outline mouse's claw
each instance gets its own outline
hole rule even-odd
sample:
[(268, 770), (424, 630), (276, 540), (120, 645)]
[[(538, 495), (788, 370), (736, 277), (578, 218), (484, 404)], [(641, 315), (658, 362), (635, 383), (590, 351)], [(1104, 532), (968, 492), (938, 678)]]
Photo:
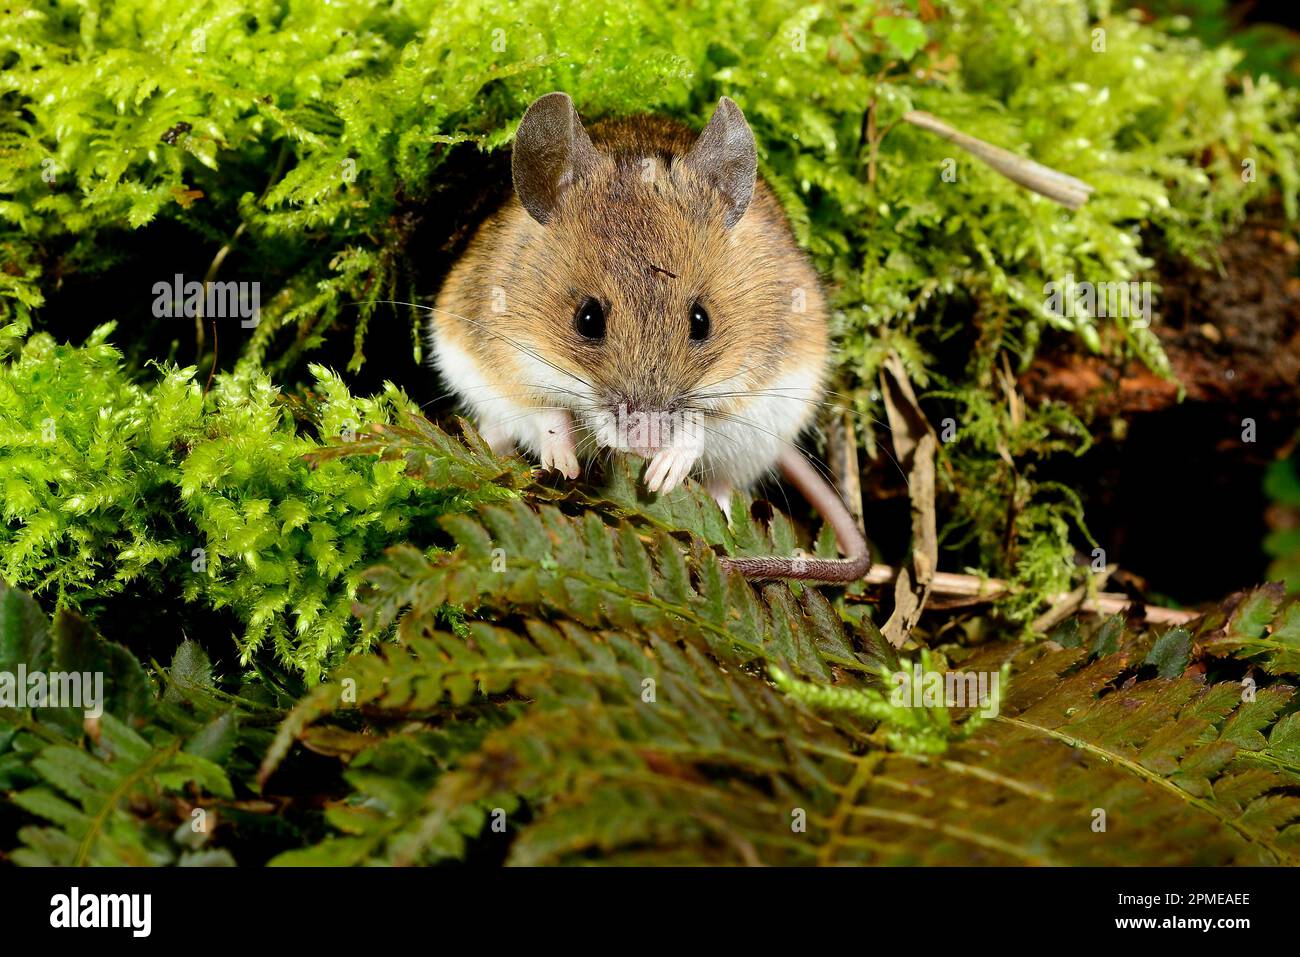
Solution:
[(645, 475), (646, 484), (649, 491), (667, 494), (676, 488), (684, 479), (698, 458), (698, 453), (691, 449), (669, 448), (657, 452), (651, 460)]
[(553, 461), (543, 461), (541, 464), (541, 470), (553, 469), (560, 472), (564, 478), (572, 480), (577, 478), (580, 474), (580, 468), (575, 457), (570, 457), (563, 459), (557, 459)]
[(731, 503), (733, 487), (729, 481), (715, 479), (707, 483), (707, 490), (723, 513), (729, 526), (731, 522)]

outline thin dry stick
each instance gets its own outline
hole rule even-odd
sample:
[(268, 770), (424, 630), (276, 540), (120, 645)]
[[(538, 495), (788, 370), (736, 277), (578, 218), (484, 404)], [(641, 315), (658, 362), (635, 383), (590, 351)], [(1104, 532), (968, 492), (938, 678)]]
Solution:
[(1088, 183), (959, 131), (931, 114), (923, 111), (910, 111), (901, 118), (906, 122), (939, 136), (955, 144), (1017, 184), (1043, 195), (1071, 209), (1077, 209), (1086, 202), (1094, 188)]
[(858, 453), (854, 423), (847, 409), (842, 415), (832, 420), (828, 430), (828, 464), (847, 507), (860, 529), (865, 532), (865, 521), (862, 501), (861, 474), (858, 465)]
[[(215, 255), (205, 275), (203, 282), (203, 301), (199, 306), (196, 316), (196, 358), (201, 355), (204, 346), (203, 305), (207, 300), (208, 287), (215, 279), (222, 264), (246, 229), (247, 221), (240, 223), (231, 236)], [(263, 202), (284, 169), (288, 155), (288, 146), (282, 146), (279, 152), (275, 167), (258, 201)], [(216, 333), (214, 328), (214, 342)], [(215, 369), (215, 355), (213, 368)]]
[(209, 287), (214, 280), (222, 264), (246, 228), (246, 223), (240, 223), (230, 238), (218, 251), (211, 262), (202, 282), (203, 298), (199, 304), (195, 314), (196, 332), (196, 357), (201, 354), (204, 344), (204, 307), (206, 303)]
[[(1014, 591), (1014, 587), (1005, 580), (953, 573), (936, 572), (931, 580), (932, 594), (937, 597), (960, 597), (974, 599), (981, 602), (992, 601)], [(1101, 614), (1122, 613), (1135, 603), (1129, 596), (1115, 593), (1099, 593), (1079, 603), (1079, 611)], [(1145, 618), (1153, 624), (1182, 624), (1196, 619), (1202, 613), (1192, 610), (1173, 609), (1145, 604)], [(863, 580), (870, 585), (889, 585), (897, 579), (900, 570), (891, 566), (874, 564)], [(1067, 594), (1049, 596), (1049, 602), (1054, 605), (1067, 599)]]
[(1031, 630), (1037, 634), (1044, 633), (1077, 611), (1083, 604), (1090, 593), (1100, 592), (1105, 586), (1109, 579), (1118, 569), (1118, 565), (1112, 564), (1092, 576), (1090, 580), (1074, 589), (1059, 600), (1053, 602), (1050, 608), (1031, 623)]

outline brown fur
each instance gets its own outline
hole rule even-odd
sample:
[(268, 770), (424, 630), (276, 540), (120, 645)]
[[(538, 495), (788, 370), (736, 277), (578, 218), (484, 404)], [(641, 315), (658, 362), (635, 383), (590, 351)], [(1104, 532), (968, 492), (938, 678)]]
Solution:
[[(519, 352), (502, 335), (592, 384), (611, 408), (623, 400), (631, 408), (672, 411), (688, 390), (735, 377), (733, 391), (766, 387), (794, 368), (816, 368), (819, 381), (829, 351), (824, 302), (815, 272), (797, 247), (784, 213), (767, 185), (759, 179), (744, 217), (728, 232), (719, 196), (689, 166), (678, 162), (696, 140), (691, 129), (665, 118), (644, 116), (598, 124), (590, 135), (601, 156), (597, 171), (564, 192), (554, 219), (544, 227), (529, 216), (515, 196), (484, 223), (441, 289), (434, 320), (439, 335), (475, 357), (488, 382), (521, 403), (545, 404), (545, 396), (527, 396), (527, 375)], [(598, 297), (606, 309), (607, 337), (602, 345), (586, 341), (574, 331), (573, 313), (586, 296)], [(690, 309), (697, 298), (709, 312), (713, 332), (707, 341), (693, 344), (688, 337)], [(744, 411), (745, 397), (727, 399), (730, 411)], [(792, 307), (797, 288), (803, 290), (803, 312)], [(474, 323), (489, 324), (498, 335), (489, 334)], [(643, 157), (651, 157), (648, 182)], [(504, 311), (492, 310), (504, 295)]]

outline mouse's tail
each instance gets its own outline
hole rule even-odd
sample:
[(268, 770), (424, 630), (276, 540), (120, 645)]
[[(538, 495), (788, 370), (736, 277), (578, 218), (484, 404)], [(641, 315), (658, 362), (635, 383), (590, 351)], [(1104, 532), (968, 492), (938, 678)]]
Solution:
[(777, 461), (785, 478), (797, 488), (831, 526), (845, 558), (835, 559), (773, 556), (759, 557), (724, 558), (723, 565), (753, 580), (795, 579), (825, 582), (848, 583), (863, 579), (872, 565), (867, 543), (860, 529), (841, 498), (819, 474), (796, 448), (788, 446)]

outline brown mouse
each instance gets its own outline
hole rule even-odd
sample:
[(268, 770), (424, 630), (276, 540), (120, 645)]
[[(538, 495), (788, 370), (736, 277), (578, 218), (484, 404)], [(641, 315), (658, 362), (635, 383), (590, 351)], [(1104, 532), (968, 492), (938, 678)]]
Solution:
[(758, 175), (755, 139), (739, 107), (725, 96), (700, 135), (673, 120), (652, 116), (606, 121), (586, 132), (568, 95), (554, 92), (535, 100), (519, 123), (512, 158), (514, 196), (483, 224), (441, 288), (431, 324), (436, 365), (447, 383), (471, 411), (491, 448), (503, 452), (518, 445), (570, 479), (579, 475), (579, 458), (605, 448), (632, 452), (650, 460), (644, 478), (650, 491), (667, 493), (690, 475), (702, 481), (726, 511), (733, 488), (746, 488), (778, 466), (832, 524), (847, 559), (773, 558), (729, 559), (727, 563), (749, 577), (852, 581), (871, 565), (863, 537), (840, 500), (792, 445), (821, 402), (830, 348), (825, 304), (815, 271), (798, 247), (777, 199)]

